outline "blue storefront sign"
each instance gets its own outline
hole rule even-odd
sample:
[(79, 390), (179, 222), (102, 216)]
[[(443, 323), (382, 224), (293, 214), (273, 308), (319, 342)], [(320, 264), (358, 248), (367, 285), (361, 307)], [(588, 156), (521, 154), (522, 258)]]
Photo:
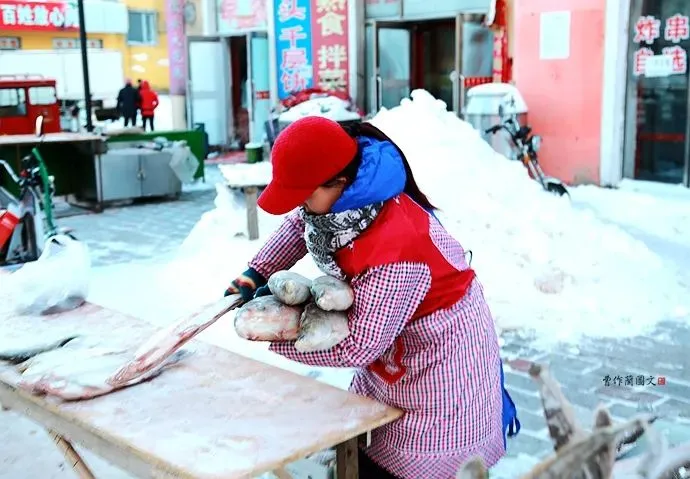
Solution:
[(313, 83), (313, 68), (311, 46), (311, 9), (309, 0), (278, 0), (274, 9), (274, 17), (276, 50), (278, 98), (282, 100), (292, 93), (312, 87)]

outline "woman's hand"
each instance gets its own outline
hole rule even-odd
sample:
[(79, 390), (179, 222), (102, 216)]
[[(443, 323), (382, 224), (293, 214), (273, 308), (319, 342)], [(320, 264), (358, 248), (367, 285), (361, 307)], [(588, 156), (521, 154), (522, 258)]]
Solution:
[(234, 280), (226, 290), (224, 296), (235, 294), (240, 294), (242, 298), (246, 302), (254, 298), (258, 290), (268, 290), (267, 281), (262, 275), (252, 268), (249, 268)]

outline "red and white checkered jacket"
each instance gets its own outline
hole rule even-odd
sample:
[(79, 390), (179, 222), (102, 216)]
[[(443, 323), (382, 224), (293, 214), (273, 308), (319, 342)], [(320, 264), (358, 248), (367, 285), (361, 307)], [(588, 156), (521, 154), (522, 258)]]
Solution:
[[(371, 445), (365, 451), (374, 461), (402, 479), (452, 479), (460, 465), (474, 456), (480, 456), (489, 468), (504, 455), (499, 347), (492, 316), (483, 296), (482, 287), (476, 278), (472, 280), (462, 298), (446, 307), (435, 310), (421, 317), (414, 316), (432, 289), (432, 274), (429, 264), (408, 261), (383, 264), (366, 270), (350, 280), (356, 298), (349, 312), (350, 336), (330, 350), (310, 353), (298, 353), (292, 343), (272, 343), (271, 350), (295, 361), (316, 366), (359, 368), (350, 389), (354, 392), (400, 409), (405, 413), (401, 419), (373, 431)], [(293, 211), (248, 265), (267, 278), (276, 271), (288, 269), (307, 254), (303, 220)], [(430, 214), (428, 236), (446, 261), (459, 271), (469, 270), (462, 248)], [(387, 380), (371, 368), (380, 363), (396, 378)]]

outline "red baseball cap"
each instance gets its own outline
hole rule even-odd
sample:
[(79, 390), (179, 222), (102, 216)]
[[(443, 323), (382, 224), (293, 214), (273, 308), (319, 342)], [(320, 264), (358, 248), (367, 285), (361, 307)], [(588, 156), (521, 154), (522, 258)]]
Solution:
[(358, 147), (357, 141), (349, 135), (337, 122), (323, 117), (309, 116), (300, 119), (292, 123), (280, 133), (274, 144), (271, 154), (273, 171), (271, 181), (258, 199), (258, 205), (268, 213), (276, 215), (285, 214), (302, 204), (319, 187), (339, 173), (355, 158)]

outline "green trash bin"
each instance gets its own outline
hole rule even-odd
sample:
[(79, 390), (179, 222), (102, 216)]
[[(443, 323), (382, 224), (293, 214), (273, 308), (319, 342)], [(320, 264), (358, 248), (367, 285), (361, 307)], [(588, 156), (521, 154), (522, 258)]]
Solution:
[(247, 163), (255, 163), (259, 162), (263, 160), (263, 153), (264, 145), (261, 143), (247, 143), (245, 146), (246, 157), (247, 159)]

